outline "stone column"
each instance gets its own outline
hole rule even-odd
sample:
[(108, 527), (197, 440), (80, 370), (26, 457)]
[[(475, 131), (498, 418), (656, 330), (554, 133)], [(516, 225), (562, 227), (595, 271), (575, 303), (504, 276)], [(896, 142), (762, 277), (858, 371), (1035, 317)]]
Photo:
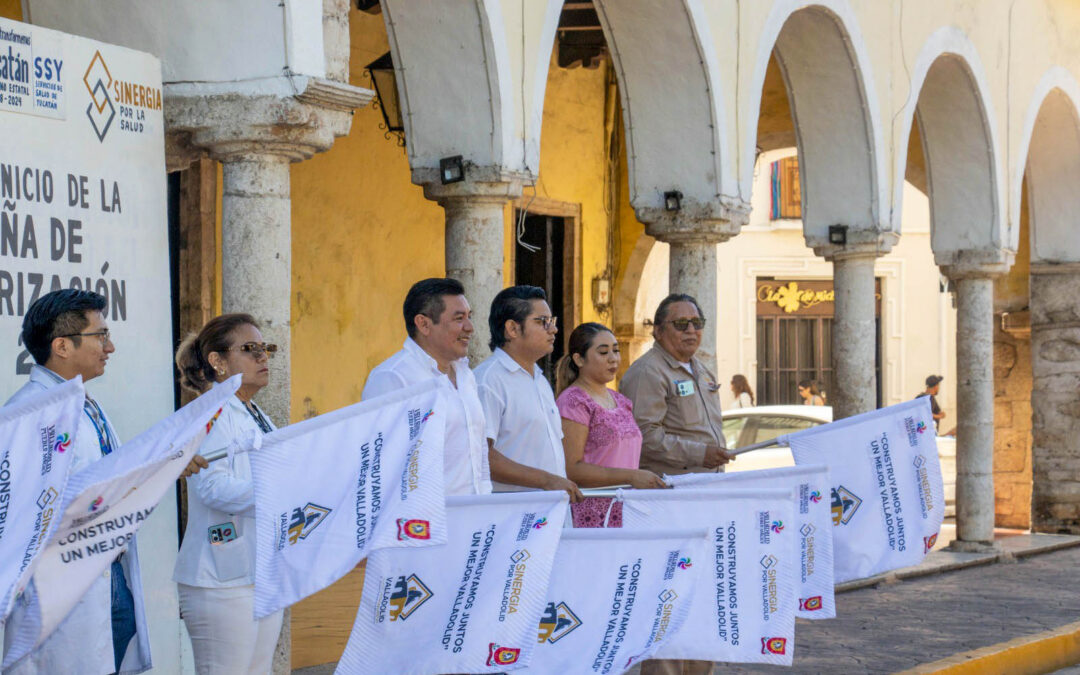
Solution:
[(424, 193), (427, 198), (437, 202), (444, 208), (446, 221), (445, 246), (446, 276), (460, 281), (464, 286), (472, 311), (475, 330), (469, 346), (469, 357), (474, 366), (491, 353), (488, 344), (490, 337), (488, 322), (491, 303), (495, 295), (505, 287), (503, 272), (504, 260), (505, 204), (521, 195), (523, 180), (512, 178), (508, 180), (485, 182), (469, 180), (445, 185), (437, 182), (424, 182)]
[(834, 420), (873, 410), (877, 407), (875, 292), (874, 264), (879, 253), (876, 249), (857, 249), (840, 251), (832, 255), (834, 282), (834, 316), (832, 331), (833, 387), (828, 393)]
[[(706, 319), (706, 328), (697, 355), (718, 378), (724, 377), (717, 371), (717, 334), (720, 317), (717, 246), (737, 234), (748, 219), (749, 205), (733, 199), (705, 203), (684, 199), (679, 210), (672, 211), (656, 208), (638, 208), (635, 215), (644, 223), (647, 234), (670, 245), (669, 272), (669, 293), (687, 293), (697, 300)], [(646, 308), (648, 316), (656, 309)]]
[(955, 264), (943, 266), (943, 273), (956, 283), (957, 323), (956, 347), (957, 384), (956, 514), (957, 536), (949, 549), (960, 551), (990, 550), (994, 548), (995, 500), (993, 480), (994, 414), (993, 278), (1005, 272), (1011, 264), (1010, 260), (997, 264)]
[(1030, 291), (1033, 386), (1031, 400), (1033, 415), (1033, 487), (1032, 528), (1041, 532), (1080, 534), (1080, 395), (1080, 281), (1080, 262), (1032, 265)]

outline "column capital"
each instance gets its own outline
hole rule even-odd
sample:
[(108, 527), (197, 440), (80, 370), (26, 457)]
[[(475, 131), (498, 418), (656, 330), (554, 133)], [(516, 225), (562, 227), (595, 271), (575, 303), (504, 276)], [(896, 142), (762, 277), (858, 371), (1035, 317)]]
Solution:
[[(436, 202), (445, 207), (464, 202), (471, 203), (502, 203), (521, 197), (526, 178), (520, 175), (492, 170), (486, 171), (478, 171), (470, 167), (465, 180), (444, 185), (437, 175), (431, 180), (421, 182), (425, 198)], [(414, 171), (414, 182), (418, 171)], [(475, 176), (479, 173), (480, 177)]]
[(892, 247), (898, 240), (899, 236), (895, 232), (869, 229), (853, 229), (846, 233), (847, 242), (843, 245), (829, 244), (820, 244), (816, 245), (808, 239), (807, 244), (813, 247), (815, 254), (831, 261), (861, 258), (875, 258), (880, 257), (890, 252)]
[(680, 210), (673, 211), (652, 207), (635, 208), (635, 212), (638, 219), (645, 224), (645, 233), (659, 240), (671, 244), (718, 244), (736, 236), (749, 219), (750, 205), (737, 198), (722, 198), (718, 201), (700, 202), (695, 200), (683, 201)]
[(369, 90), (323, 79), (299, 78), (303, 89), (293, 96), (223, 92), (204, 93), (187, 85), (166, 85), (164, 107), (167, 132), (167, 157), (169, 170), (182, 169), (199, 156), (209, 156), (222, 162), (235, 161), (246, 156), (277, 155), (289, 161), (301, 161), (330, 148), (336, 138), (347, 134), (351, 124), (351, 110), (369, 102), (374, 94)]
[(942, 254), (935, 253), (935, 260), (945, 276), (952, 280), (979, 278), (992, 279), (1006, 274), (1012, 266), (1016, 255), (1012, 252), (1002, 249), (974, 250), (959, 251)]

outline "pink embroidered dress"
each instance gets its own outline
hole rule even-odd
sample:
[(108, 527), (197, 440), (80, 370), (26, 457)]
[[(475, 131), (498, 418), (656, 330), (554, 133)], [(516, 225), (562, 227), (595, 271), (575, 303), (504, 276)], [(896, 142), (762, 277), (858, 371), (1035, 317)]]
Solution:
[[(588, 435), (585, 443), (583, 461), (587, 463), (610, 468), (639, 469), (642, 436), (632, 414), (632, 403), (628, 398), (617, 392), (609, 390), (615, 402), (615, 407), (609, 410), (595, 402), (589, 394), (577, 387), (572, 386), (561, 392), (556, 402), (562, 418), (588, 427)], [(587, 498), (583, 503), (572, 505), (573, 527), (602, 527), (611, 498)], [(609, 522), (609, 527), (621, 527), (621, 504), (615, 504)]]

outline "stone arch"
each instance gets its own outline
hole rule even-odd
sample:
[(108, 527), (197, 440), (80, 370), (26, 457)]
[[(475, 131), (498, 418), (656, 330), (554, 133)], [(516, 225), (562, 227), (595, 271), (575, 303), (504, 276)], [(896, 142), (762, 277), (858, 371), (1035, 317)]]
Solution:
[(470, 176), (479, 181), (495, 181), (514, 175), (530, 178), (538, 171), (540, 127), (549, 60), (562, 2), (555, 0), (524, 4), (499, 0), (443, 0), (437, 3), (418, 3), (407, 0), (382, 0), (383, 13), (394, 63), (414, 183), (438, 182), (439, 158), (460, 154), (470, 166)]
[(1018, 249), (1021, 197), (1025, 179), (1028, 192), (1028, 207), (1031, 226), (1030, 239), (1032, 264), (1067, 262), (1080, 262), (1080, 229), (1076, 225), (1076, 216), (1080, 211), (1080, 86), (1068, 71), (1056, 66), (1046, 73), (1037, 87), (1026, 115), (1021, 147), (1011, 184), (1011, 200), (1009, 248)]
[(629, 346), (629, 353), (624, 348), (622, 371), (637, 357), (635, 345), (649, 338), (649, 333), (640, 322), (637, 315), (638, 299), (642, 289), (642, 278), (647, 260), (656, 243), (654, 238), (643, 233), (638, 238), (620, 274), (619, 281), (614, 293), (613, 304), (613, 315), (617, 320), (614, 329), (621, 342)]
[(750, 90), (758, 96), (748, 96), (743, 104), (745, 123), (740, 160), (740, 188), (748, 196), (751, 189), (761, 96), (770, 54), (775, 55), (787, 88), (795, 129), (801, 175), (804, 229), (809, 246), (827, 243), (827, 226), (839, 223), (856, 230), (888, 229), (890, 223), (880, 214), (887, 193), (883, 179), (885, 163), (880, 118), (868, 51), (850, 6), (845, 0), (822, 0), (818, 2), (776, 1), (761, 35)]
[(725, 216), (721, 203), (726, 205), (737, 190), (736, 178), (724, 172), (729, 152), (726, 134), (727, 125), (718, 59), (702, 0), (595, 0), (619, 84), (625, 128), (631, 204), (642, 214), (642, 209), (663, 211), (664, 192), (677, 189), (683, 193), (682, 210), (689, 216)]
[(931, 215), (931, 245), (939, 265), (978, 261), (976, 252), (990, 252), (1005, 247), (1008, 238), (1005, 229), (1003, 201), (1004, 193), (996, 122), (990, 101), (989, 84), (977, 52), (965, 33), (954, 27), (944, 27), (932, 34), (916, 59), (912, 73), (909, 97), (897, 118), (898, 127), (893, 184), (893, 224), (898, 230), (902, 212), (902, 194), (912, 122), (918, 124), (925, 164)]

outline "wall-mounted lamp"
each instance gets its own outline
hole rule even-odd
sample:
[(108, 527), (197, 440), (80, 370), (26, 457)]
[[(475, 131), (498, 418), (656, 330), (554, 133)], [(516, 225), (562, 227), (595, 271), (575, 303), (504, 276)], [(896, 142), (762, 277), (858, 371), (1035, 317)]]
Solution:
[(664, 207), (666, 211), (673, 212), (681, 210), (681, 205), (682, 193), (678, 191), (668, 191), (664, 193)]
[(395, 135), (400, 146), (405, 146), (405, 140), (402, 113), (399, 103), (396, 85), (396, 77), (391, 53), (388, 52), (366, 66), (376, 92), (378, 106), (383, 115), (385, 136), (389, 139), (391, 134)]
[(442, 185), (463, 181), (465, 177), (465, 172), (463, 162), (463, 157), (459, 155), (440, 159), (440, 174)]
[(847, 234), (848, 226), (844, 225), (830, 225), (828, 228), (828, 240), (830, 244), (842, 246), (846, 245), (847, 239)]

